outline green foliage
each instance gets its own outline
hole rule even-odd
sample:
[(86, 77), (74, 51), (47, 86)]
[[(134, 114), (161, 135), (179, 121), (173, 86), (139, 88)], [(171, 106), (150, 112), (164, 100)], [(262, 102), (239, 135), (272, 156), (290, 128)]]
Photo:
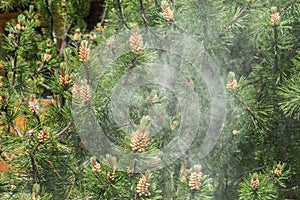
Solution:
[[(10, 171), (0, 177), (0, 197), (6, 199), (187, 199), (299, 199), (300, 161), (297, 157), (300, 153), (300, 131), (299, 26), (299, 4), (296, 0), (264, 1), (216, 1), (210, 0), (156, 1), (106, 0), (99, 24), (91, 31), (87, 33), (84, 19), (89, 13), (90, 3), (101, 1), (83, 0), (66, 1), (58, 0), (18, 1), (1, 1), (0, 12), (27, 10), (7, 24), (1, 45), (0, 62), (3, 74), (0, 78), (0, 97), (1, 127), (0, 142), (1, 157), (11, 166)], [(167, 119), (160, 125), (161, 129), (150, 138), (145, 149), (146, 153), (159, 150), (176, 137), (182, 113), (175, 112), (178, 99), (173, 93), (163, 88), (149, 84), (134, 91), (134, 105), (140, 105), (130, 109), (130, 123), (121, 127), (114, 120), (109, 106), (112, 102), (112, 96), (119, 92), (115, 85), (126, 82), (126, 76), (135, 70), (147, 75), (149, 63), (159, 61), (178, 61), (178, 56), (166, 56), (159, 50), (147, 48), (147, 43), (141, 52), (130, 49), (129, 35), (137, 28), (159, 27), (167, 28), (175, 32), (186, 32), (203, 45), (228, 80), (224, 85), (227, 89), (227, 116), (219, 141), (209, 155), (202, 159), (185, 156), (159, 170), (135, 173), (134, 158), (121, 172), (118, 168), (120, 160), (108, 154), (101, 158), (93, 157), (87, 150), (88, 143), (79, 136), (74, 124), (72, 102), (85, 112), (91, 104), (95, 105), (94, 113), (107, 137), (124, 152), (133, 152), (131, 125), (137, 131), (146, 131), (158, 125), (156, 120), (148, 117), (153, 109), (165, 109)], [(197, 131), (196, 139), (190, 146), (189, 153), (197, 151), (205, 136), (211, 110), (207, 86), (188, 61), (181, 61), (176, 66), (182, 74), (180, 84), (193, 90), (198, 98), (201, 115), (198, 123), (202, 125)], [(126, 51), (109, 66), (93, 54), (86, 56), (81, 52), (113, 53), (121, 43)], [(128, 29), (128, 41), (115, 41), (115, 34)], [(149, 181), (148, 196), (138, 191), (143, 179)], [(79, 125), (85, 124), (91, 133), (95, 132), (95, 127), (90, 127), (91, 119), (83, 117)], [(277, 10), (281, 19), (276, 24), (270, 20), (275, 11), (274, 6)], [(164, 16), (166, 6), (173, 12), (174, 18), (170, 20)], [(27, 120), (23, 128), (15, 124), (19, 118)], [(52, 97), (47, 104), (43, 99), (48, 96)], [(203, 167), (192, 166), (196, 161)], [(192, 183), (192, 173), (197, 181)], [(101, 151), (100, 147), (95, 146), (96, 151)], [(77, 86), (79, 95), (75, 95)], [(89, 91), (93, 92), (92, 98)]]

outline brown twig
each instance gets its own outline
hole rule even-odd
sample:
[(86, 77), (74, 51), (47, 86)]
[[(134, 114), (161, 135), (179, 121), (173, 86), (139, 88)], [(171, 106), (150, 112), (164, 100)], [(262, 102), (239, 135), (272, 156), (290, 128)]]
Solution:
[(240, 19), (248, 9), (249, 7), (249, 3), (246, 3), (246, 5), (244, 7), (237, 16), (235, 16), (232, 20), (227, 23), (226, 23), (224, 27), (228, 27), (230, 25), (234, 23)]
[(274, 26), (274, 46), (273, 44), (274, 50), (274, 70), (277, 71), (279, 70), (279, 66), (278, 55), (278, 27), (276, 26)]
[(145, 28), (148, 28), (146, 17), (146, 16), (143, 4), (142, 0), (139, 0), (140, 6), (140, 12), (141, 12), (144, 25)]
[(100, 22), (103, 27), (103, 25), (104, 21), (106, 17), (108, 9), (108, 4), (106, 0), (106, 3), (103, 13), (101, 20), (101, 22)]
[(70, 128), (72, 124), (70, 121), (67, 126), (59, 132), (54, 136), (56, 138), (60, 136)]
[(19, 137), (23, 137), (23, 134), (21, 132), (13, 122), (10, 123), (10, 124), (17, 133)]
[(117, 0), (117, 6), (119, 10), (120, 18), (122, 25), (123, 25), (127, 28), (130, 29), (126, 21), (123, 11), (123, 9), (122, 9), (120, 0)]
[(179, 25), (173, 20), (172, 19), (171, 23), (173, 26), (182, 32), (185, 32), (185, 29)]
[(296, 3), (297, 3), (298, 0), (292, 0), (292, 1), (286, 4), (280, 11), (281, 12), (282, 12), (288, 9), (288, 8)]
[(34, 77), (34, 76), (38, 75), (45, 66), (45, 62), (43, 62), (43, 64), (39, 67), (37, 71), (27, 77), (19, 82), (18, 84), (14, 85), (12, 85), (13, 90), (14, 89), (19, 86), (21, 85), (27, 80)]
[(239, 103), (245, 107), (245, 108), (252, 117), (254, 119), (255, 125), (254, 123), (255, 127), (257, 127), (257, 124), (256, 124), (259, 120), (257, 116), (255, 114), (251, 109), (249, 105), (248, 105), (244, 102), (235, 94), (234, 95), (235, 98), (238, 102)]

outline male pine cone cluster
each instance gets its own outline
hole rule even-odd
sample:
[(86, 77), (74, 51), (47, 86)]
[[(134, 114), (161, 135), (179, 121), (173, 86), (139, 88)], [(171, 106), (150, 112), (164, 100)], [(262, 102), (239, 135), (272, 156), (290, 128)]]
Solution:
[(138, 33), (138, 29), (135, 27), (133, 30), (133, 31), (129, 39), (130, 49), (131, 47), (132, 52), (138, 55), (144, 54), (143, 53), (143, 51), (144, 45), (142, 36)]
[(32, 100), (28, 102), (28, 109), (33, 113), (38, 113), (39, 109), (39, 105), (37, 99), (33, 98), (35, 99), (32, 99)]
[(82, 103), (83, 102), (85, 104), (89, 103), (92, 97), (92, 95), (90, 87), (85, 80), (83, 83), (81, 83), (75, 82), (73, 86), (72, 93), (73, 96), (75, 97), (79, 97)]
[(145, 130), (141, 128), (139, 128), (133, 135), (131, 139), (131, 143), (130, 145), (131, 149), (135, 152), (144, 152), (146, 147), (147, 147), (148, 137), (148, 132)]
[(258, 175), (256, 174), (254, 174), (251, 179), (250, 183), (251, 187), (253, 190), (257, 190), (259, 187), (259, 182)]
[(101, 171), (101, 167), (100, 163), (97, 162), (95, 157), (92, 157), (91, 161), (91, 165), (92, 171), (93, 173), (100, 172)]
[(173, 12), (167, 4), (164, 4), (163, 7), (163, 18), (167, 20), (168, 21), (173, 21), (174, 19), (174, 17)]
[(40, 142), (40, 143), (48, 141), (50, 139), (50, 135), (48, 131), (45, 129), (44, 129), (40, 131), (37, 137), (38, 138), (38, 142)]
[(86, 41), (82, 41), (80, 46), (79, 49), (79, 60), (82, 61), (87, 61), (89, 59), (90, 51), (89, 47), (88, 46), (88, 42)]
[(272, 13), (270, 19), (271, 24), (274, 25), (274, 26), (279, 24), (280, 20), (280, 16), (278, 12), (277, 13), (277, 8), (275, 7), (272, 8)]
[(192, 172), (189, 178), (189, 186), (191, 189), (192, 190), (199, 190), (201, 186), (202, 176), (202, 172), (199, 170), (201, 169), (197, 169), (193, 172)]
[(60, 76), (59, 74), (59, 78), (60, 84), (64, 87), (65, 87), (69, 86), (72, 82), (72, 80), (70, 76), (69, 75), (65, 75), (61, 74)]
[(149, 197), (151, 195), (150, 190), (150, 177), (148, 176), (142, 176), (139, 181), (137, 187), (137, 189), (136, 190), (139, 196), (144, 196)]

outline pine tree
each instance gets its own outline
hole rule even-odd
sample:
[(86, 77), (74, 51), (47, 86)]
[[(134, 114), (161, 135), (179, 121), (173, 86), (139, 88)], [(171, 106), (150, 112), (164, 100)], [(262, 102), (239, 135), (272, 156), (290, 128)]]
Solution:
[[(263, 1), (217, 1), (209, 0), (157, 1), (121, 1), (83, 0), (24, 1), (6, 0), (0, 6), (0, 12), (20, 11), (18, 18), (8, 23), (2, 36), (0, 51), (1, 76), (0, 81), (0, 103), (1, 117), (0, 150), (2, 159), (10, 166), (10, 170), (0, 177), (0, 198), (7, 199), (201, 199), (299, 199), (299, 145), (300, 95), (299, 4), (297, 0)], [(209, 98), (209, 87), (191, 64), (192, 60), (184, 60), (177, 55), (167, 54), (161, 49), (151, 48), (149, 38), (160, 38), (159, 34), (153, 37), (153, 27), (168, 30), (173, 36), (166, 35), (164, 40), (171, 41), (170, 46), (177, 43), (172, 39), (179, 35), (187, 35), (202, 46), (219, 69), (224, 78), (222, 87), (226, 90), (227, 115), (220, 138), (209, 154), (204, 157), (196, 156), (205, 138), (212, 108)], [(136, 87), (145, 77), (163, 84), (174, 79), (165, 76), (168, 64), (180, 73), (178, 84), (181, 95), (155, 84), (144, 84), (140, 87)], [(91, 8), (91, 3), (101, 4), (103, 9), (97, 25), (91, 29), (85, 21)], [(164, 148), (178, 141), (182, 142), (179, 150), (173, 147), (169, 153)], [(193, 141), (185, 134), (198, 123)], [(104, 141), (109, 141), (117, 147), (113, 148)], [(186, 47), (193, 49), (193, 44), (185, 43)], [(18, 123), (20, 119), (24, 122), (22, 127)], [(45, 96), (51, 96), (50, 100), (44, 100)], [(150, 76), (153, 71), (158, 73)], [(178, 106), (183, 112), (177, 111)], [(176, 139), (181, 136), (182, 141)]]

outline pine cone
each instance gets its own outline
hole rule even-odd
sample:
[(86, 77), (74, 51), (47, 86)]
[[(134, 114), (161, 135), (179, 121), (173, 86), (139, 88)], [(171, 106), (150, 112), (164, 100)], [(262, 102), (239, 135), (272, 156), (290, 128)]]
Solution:
[(50, 135), (46, 129), (43, 130), (42, 129), (38, 135), (38, 137), (37, 137), (39, 142), (42, 143), (40, 142), (45, 142), (49, 140), (50, 139)]
[(237, 86), (237, 81), (234, 77), (230, 77), (227, 84), (227, 88), (231, 90), (231, 89), (235, 89)]
[(80, 46), (79, 49), (79, 60), (82, 61), (87, 61), (89, 58), (90, 53), (90, 49), (88, 47), (88, 42), (86, 41), (82, 41)]
[(277, 165), (276, 169), (274, 171), (275, 175), (280, 176), (281, 176), (282, 172), (281, 167), (280, 165)]
[(196, 172), (191, 173), (190, 177), (189, 178), (189, 186), (191, 189), (192, 190), (196, 190), (200, 189), (201, 186), (202, 174), (199, 170), (194, 171)]
[(152, 104), (158, 101), (159, 99), (157, 93), (154, 91), (152, 91), (148, 97), (146, 99), (146, 103), (151, 104)]
[(85, 103), (85, 104), (90, 102), (92, 96), (91, 93), (90, 86), (86, 83), (88, 82), (85, 82), (81, 84), (80, 91), (80, 97), (82, 102)]
[(232, 131), (233, 135), (236, 135), (240, 132), (238, 130), (234, 130)]
[(28, 106), (29, 110), (33, 113), (38, 113), (39, 109), (39, 105), (37, 99), (33, 98), (35, 99), (32, 99), (32, 100), (28, 102)]
[(20, 31), (25, 29), (26, 28), (22, 25), (18, 23), (17, 25), (16, 23), (16, 28)]
[(44, 62), (49, 62), (51, 58), (51, 56), (50, 52), (46, 52), (43, 57)]
[(173, 12), (167, 4), (164, 4), (163, 7), (163, 18), (169, 21), (173, 21), (174, 19), (174, 17)]
[(81, 85), (77, 82), (75, 82), (72, 89), (72, 95), (76, 97), (78, 97), (80, 94)]
[(280, 21), (280, 17), (279, 13), (278, 13), (276, 8), (274, 8), (276, 7), (272, 8), (272, 13), (270, 19), (271, 24), (275, 26), (276, 25), (278, 25)]
[(143, 40), (142, 36), (138, 33), (138, 31), (136, 27), (133, 30), (133, 31), (129, 39), (130, 47), (133, 53), (134, 51), (134, 53), (139, 55), (143, 54), (143, 49), (144, 47)]
[(97, 29), (99, 32), (103, 32), (104, 29), (102, 25), (100, 23), (98, 24), (97, 25)]
[(142, 176), (139, 181), (137, 187), (136, 192), (137, 192), (139, 196), (143, 196), (148, 197), (151, 195), (150, 190), (150, 177), (148, 176)]
[(195, 86), (193, 81), (191, 77), (187, 77), (186, 82), (187, 86), (191, 89), (193, 90)]
[(72, 80), (70, 76), (68, 75), (59, 75), (59, 79), (60, 83), (63, 87), (65, 87), (69, 86), (72, 82)]
[(107, 174), (107, 176), (108, 180), (113, 181), (115, 178), (115, 172), (113, 171), (109, 171)]
[(254, 174), (251, 179), (250, 184), (251, 184), (251, 188), (254, 190), (257, 190), (259, 187), (259, 180), (257, 174)]
[(74, 40), (80, 40), (81, 38), (81, 36), (80, 29), (76, 29), (74, 35)]
[(96, 162), (94, 163), (92, 163), (92, 171), (93, 173), (98, 172), (102, 171), (101, 170), (101, 166), (100, 163)]
[(14, 38), (14, 33), (10, 32), (9, 32), (8, 36), (12, 41)]
[(97, 35), (94, 33), (93, 32), (90, 36), (90, 38), (93, 42), (94, 41), (97, 39)]
[(146, 147), (147, 147), (148, 138), (148, 134), (147, 131), (140, 128), (133, 134), (133, 135), (131, 139), (131, 143), (130, 145), (131, 149), (135, 152), (144, 152)]
[(41, 197), (38, 195), (36, 194), (32, 196), (32, 200), (41, 200)]

